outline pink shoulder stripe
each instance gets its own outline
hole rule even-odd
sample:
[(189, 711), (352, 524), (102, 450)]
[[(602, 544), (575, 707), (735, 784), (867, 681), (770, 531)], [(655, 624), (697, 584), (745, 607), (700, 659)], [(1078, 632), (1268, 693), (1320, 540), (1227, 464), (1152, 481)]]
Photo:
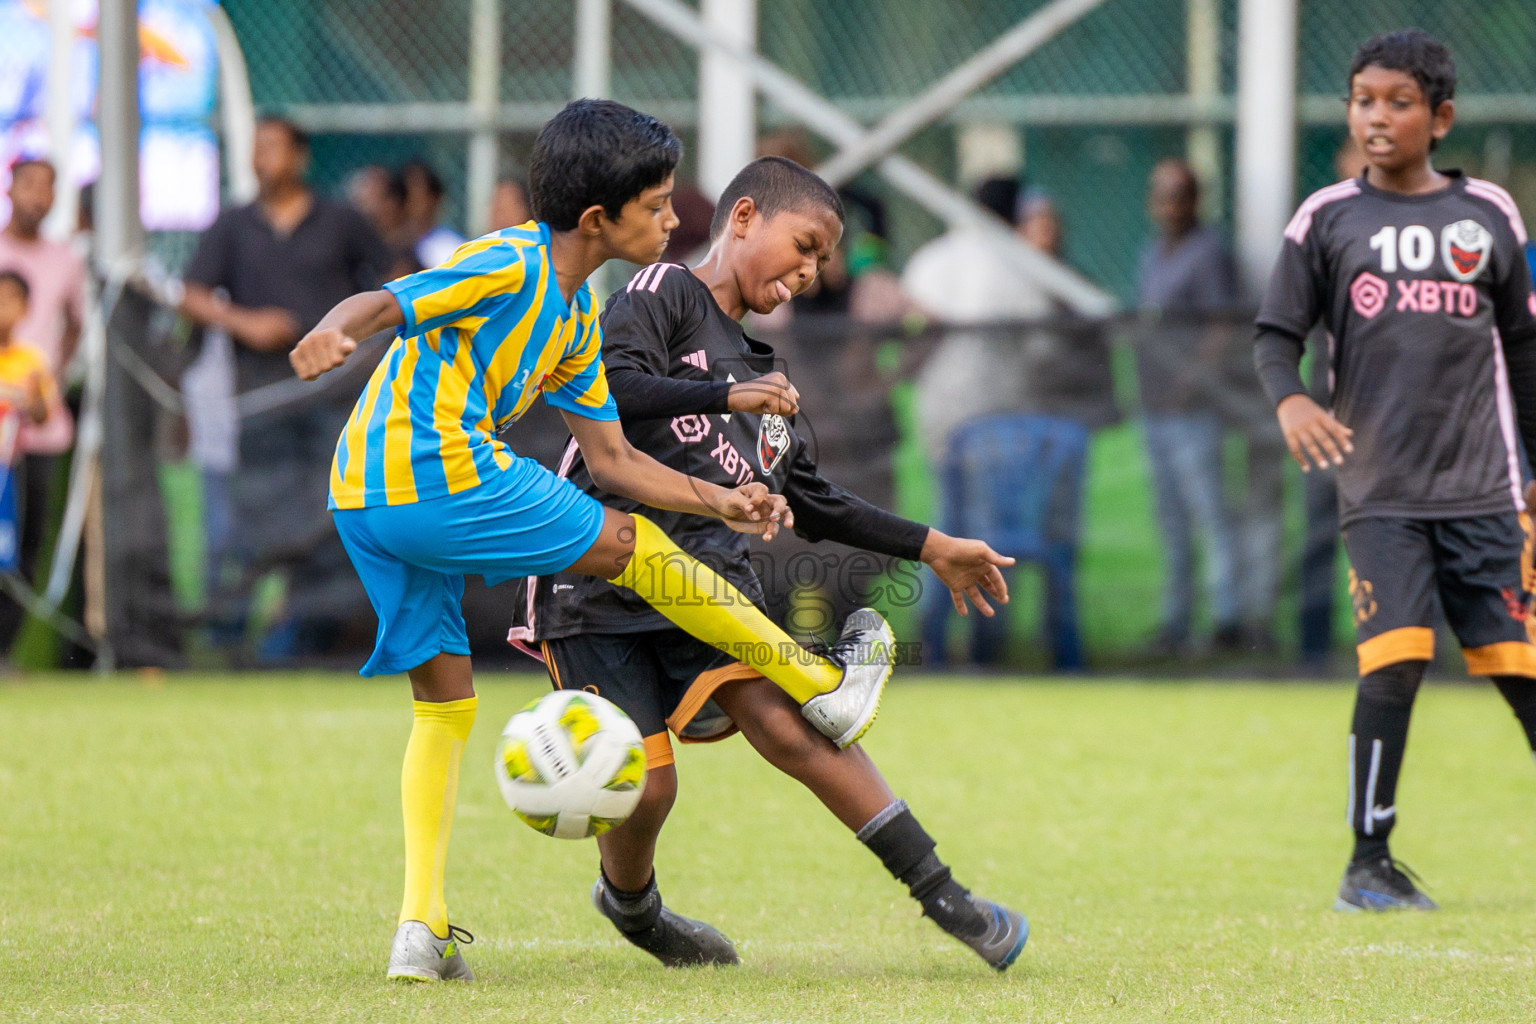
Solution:
[(1317, 211), (1327, 204), (1356, 195), (1360, 192), (1358, 183), (1352, 178), (1326, 187), (1315, 192), (1302, 203), (1285, 229), (1284, 236), (1299, 244), (1304, 241)]
[(1468, 178), (1465, 190), (1470, 194), (1486, 200), (1500, 209), (1505, 214), (1516, 237), (1521, 245), (1526, 244), (1528, 236), (1522, 217), (1514, 200), (1506, 190), (1494, 183), (1480, 179)]
[(654, 272), (656, 265), (653, 264), (644, 268), (630, 280), (626, 287), (626, 292), (632, 292), (637, 288), (644, 288), (649, 276)]
[(655, 266), (654, 272), (648, 280), (647, 289), (650, 292), (655, 293), (660, 285), (662, 279), (668, 271), (678, 265), (670, 263), (660, 263)]

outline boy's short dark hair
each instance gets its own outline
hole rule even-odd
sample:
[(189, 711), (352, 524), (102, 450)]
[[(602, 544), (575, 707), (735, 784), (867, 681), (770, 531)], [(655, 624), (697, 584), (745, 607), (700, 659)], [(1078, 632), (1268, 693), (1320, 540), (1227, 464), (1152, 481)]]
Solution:
[(610, 218), (618, 219), (624, 206), (645, 190), (660, 184), (674, 171), (682, 153), (682, 143), (669, 127), (656, 119), (611, 100), (580, 99), (570, 103), (543, 126), (534, 145), (529, 170), (529, 202), (535, 218), (548, 224), (555, 231), (569, 231), (576, 227), (583, 210), (599, 204)]
[(296, 149), (306, 153), (311, 152), (311, 142), (309, 134), (291, 119), (277, 114), (265, 114), (257, 119), (257, 128), (266, 127), (278, 127), (286, 133), (292, 146)]
[(26, 156), (14, 161), (11, 165), (11, 172), (13, 181), (22, 171), (31, 168), (38, 168), (46, 170), (51, 179), (57, 180), (57, 170), (53, 162), (46, 158), (33, 156)]
[(14, 285), (19, 291), (24, 301), (30, 301), (30, 285), (24, 276), (17, 271), (10, 269), (0, 270), (0, 285), (7, 283)]
[(441, 199), (445, 194), (445, 185), (442, 178), (433, 166), (421, 158), (411, 158), (403, 163), (394, 174), (399, 182), (399, 191), (402, 197), (406, 194), (409, 181), (412, 176), (419, 176), (428, 193), (435, 198)]
[(777, 156), (765, 156), (752, 161), (735, 176), (722, 192), (711, 220), (709, 235), (711, 242), (724, 230), (736, 201), (749, 196), (765, 220), (785, 210), (812, 208), (831, 210), (841, 224), (846, 223), (846, 213), (841, 199), (829, 184), (813, 172), (792, 160)]
[(1004, 176), (994, 176), (980, 182), (975, 188), (975, 197), (977, 204), (990, 211), (1007, 223), (1012, 224), (1021, 185), (1018, 177)]
[(1351, 88), (1355, 76), (1367, 67), (1373, 66), (1406, 73), (1415, 79), (1428, 102), (1431, 113), (1437, 111), (1443, 102), (1453, 99), (1457, 82), (1457, 69), (1449, 51), (1438, 39), (1421, 29), (1412, 28), (1372, 36), (1356, 50), (1349, 69), (1348, 82)]

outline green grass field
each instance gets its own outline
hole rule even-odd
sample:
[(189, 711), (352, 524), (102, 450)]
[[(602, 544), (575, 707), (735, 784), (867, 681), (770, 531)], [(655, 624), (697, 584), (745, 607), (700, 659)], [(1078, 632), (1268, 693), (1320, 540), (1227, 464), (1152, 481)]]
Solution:
[(1512, 717), (1491, 689), (1434, 685), (1422, 696), (1399, 801), (1404, 821), (1395, 850), (1421, 872), (1446, 909), (1435, 915), (1364, 917), (1329, 910), (1346, 847), (1341, 771), (1351, 689), (1345, 686), (903, 681), (894, 685), (868, 747), (934, 834), (963, 881), (1028, 913), (1034, 933), (1017, 966), (999, 977), (928, 923), (877, 863), (803, 791), (759, 762), (742, 740), (680, 752), (683, 792), (660, 851), (660, 882), (672, 906), (715, 923), (736, 940), (745, 962), (736, 970), (668, 972), (623, 943), (586, 900), (597, 867), (595, 846), (545, 839), (518, 823), (501, 804), (489, 766), (497, 731), (508, 715), (542, 689), (533, 677), (488, 678), (466, 762), (450, 866), (449, 897), (455, 919), (480, 936), (467, 954), (480, 980), (471, 986), (393, 987), (382, 980), (402, 869), (397, 777), (410, 714), (401, 685), (315, 677), (0, 683), (0, 1020), (7, 1021), (1257, 1021), (1531, 1021), (1536, 1008), (1536, 775)]

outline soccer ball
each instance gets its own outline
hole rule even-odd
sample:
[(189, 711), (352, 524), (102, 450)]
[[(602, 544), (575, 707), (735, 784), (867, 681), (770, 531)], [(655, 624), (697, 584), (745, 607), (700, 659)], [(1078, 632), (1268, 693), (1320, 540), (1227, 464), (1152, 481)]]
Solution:
[(510, 719), (500, 737), (495, 760), (497, 778), (505, 802), (520, 819), (539, 832), (559, 838), (578, 839), (599, 835), (621, 824), (636, 808), (644, 787), (646, 759), (642, 737), (635, 723), (618, 707), (597, 695), (581, 690), (556, 690), (527, 705)]

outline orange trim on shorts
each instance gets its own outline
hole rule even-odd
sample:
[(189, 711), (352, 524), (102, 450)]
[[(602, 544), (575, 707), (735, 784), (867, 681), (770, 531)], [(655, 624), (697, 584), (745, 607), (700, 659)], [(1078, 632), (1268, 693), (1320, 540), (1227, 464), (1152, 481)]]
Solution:
[(1506, 641), (1463, 650), (1468, 673), (1472, 675), (1513, 675), (1536, 679), (1536, 646), (1524, 641)]
[(540, 646), (543, 653), (546, 666), (556, 689), (560, 691), (564, 689), (555, 660), (550, 650), (548, 642), (541, 642)]
[(1422, 660), (1432, 660), (1434, 655), (1434, 631), (1427, 627), (1402, 627), (1388, 631), (1358, 644), (1359, 673), (1362, 677), (1379, 669), (1405, 661)]
[(664, 732), (654, 734), (644, 737), (643, 741), (646, 757), (646, 767), (648, 771), (674, 764), (675, 760), (673, 751), (668, 734)]
[(683, 739), (681, 733), (720, 686), (730, 682), (761, 678), (761, 671), (736, 661), (728, 665), (701, 673), (689, 687), (675, 710), (666, 720), (669, 728), (679, 736), (680, 742), (713, 742), (727, 738), (739, 730), (734, 724), (717, 735), (698, 739)]

